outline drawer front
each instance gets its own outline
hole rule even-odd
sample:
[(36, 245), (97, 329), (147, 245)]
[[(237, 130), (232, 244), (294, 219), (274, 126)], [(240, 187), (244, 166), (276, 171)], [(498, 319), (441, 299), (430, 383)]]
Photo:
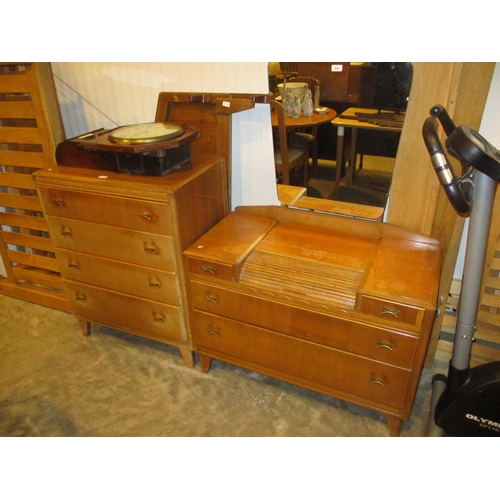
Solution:
[(412, 366), (419, 338), (394, 330), (381, 328), (312, 311), (267, 300), (219, 287), (209, 285), (202, 282), (191, 281), (193, 307), (198, 310), (218, 315), (259, 327), (279, 332), (373, 359), (408, 368)]
[(173, 273), (102, 258), (87, 254), (58, 249), (56, 252), (59, 265), (63, 278), (86, 283), (160, 302), (164, 302), (171, 305), (179, 306), (179, 294), (177, 276)]
[(168, 205), (165, 204), (127, 198), (86, 193), (77, 191), (41, 187), (40, 192), (46, 213), (52, 215), (136, 230), (166, 235), (171, 235)]
[(223, 279), (229, 281), (233, 281), (235, 270), (233, 266), (228, 264), (215, 263), (212, 261), (188, 257), (188, 266), (191, 273), (202, 275), (209, 277), (213, 277)]
[(169, 271), (176, 271), (173, 241), (171, 237), (146, 233), (63, 218), (55, 217), (48, 218), (52, 239), (56, 247), (64, 249), (86, 253)]
[(425, 308), (417, 307), (381, 299), (376, 297), (362, 296), (357, 298), (356, 305), (356, 309), (363, 313), (381, 318), (398, 322), (411, 324), (420, 327), (422, 324), (425, 313)]
[(75, 315), (83, 319), (130, 333), (145, 336), (156, 340), (177, 341), (186, 341), (186, 336), (182, 327), (179, 308), (112, 292), (82, 284), (64, 280), (64, 284), (67, 294), (69, 304), (72, 311)]
[(195, 311), (192, 332), (196, 350), (216, 358), (220, 357), (236, 364), (273, 376), (336, 396), (352, 399), (361, 398), (399, 408), (404, 404), (410, 371), (343, 352), (316, 344), (212, 315)]

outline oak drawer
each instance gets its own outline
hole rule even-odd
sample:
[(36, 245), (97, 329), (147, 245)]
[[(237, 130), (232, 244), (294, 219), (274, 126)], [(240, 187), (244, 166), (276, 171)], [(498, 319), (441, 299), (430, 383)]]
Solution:
[(168, 204), (115, 196), (111, 196), (54, 188), (40, 187), (40, 193), (47, 214), (90, 222), (165, 235), (171, 235)]
[(365, 398), (372, 401), (398, 408), (402, 407), (405, 400), (407, 385), (412, 371), (389, 365), (320, 345), (264, 329), (251, 326), (217, 316), (195, 311), (193, 316), (192, 333), (196, 351), (278, 378), (337, 396), (342, 395), (353, 401)]
[(426, 309), (421, 307), (385, 300), (375, 297), (361, 295), (357, 298), (355, 308), (362, 313), (398, 322), (411, 324), (420, 327), (422, 324)]
[(198, 310), (222, 316), (256, 326), (295, 336), (299, 338), (392, 364), (398, 366), (411, 368), (418, 343), (418, 338), (395, 329), (382, 328), (324, 313), (305, 309), (302, 304), (290, 305), (283, 304), (273, 299), (268, 300), (252, 295), (192, 280), (191, 284), (193, 307)]
[(181, 341), (187, 340), (181, 325), (180, 312), (178, 307), (145, 300), (87, 285), (67, 280), (63, 280), (71, 310), (76, 316), (86, 320), (127, 332), (148, 337), (153, 339)]
[(188, 257), (188, 266), (191, 273), (224, 279), (230, 281), (236, 281), (239, 268), (229, 264), (218, 263), (211, 260), (200, 259), (192, 257)]
[(176, 271), (173, 241), (171, 237), (113, 227), (70, 219), (49, 216), (48, 220), (52, 239), (56, 247), (64, 249), (86, 253), (169, 271)]
[(61, 249), (57, 249), (56, 253), (61, 273), (64, 278), (86, 283), (160, 302), (164, 302), (171, 305), (179, 305), (179, 292), (177, 278), (174, 273), (126, 263), (82, 253)]

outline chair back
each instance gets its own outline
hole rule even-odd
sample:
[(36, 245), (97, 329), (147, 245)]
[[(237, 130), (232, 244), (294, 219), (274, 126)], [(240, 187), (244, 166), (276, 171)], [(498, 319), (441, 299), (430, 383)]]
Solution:
[(277, 117), (278, 125), (277, 137), (278, 139), (278, 145), (275, 140), (275, 150), (277, 146), (281, 152), (282, 164), (287, 165), (288, 163), (288, 153), (287, 134), (286, 130), (284, 110), (283, 106), (281, 102), (275, 100), (271, 100), (270, 103), (271, 112), (275, 112)]
[(280, 101), (272, 100), (270, 102), (271, 113), (276, 113), (278, 127), (277, 128), (277, 143), (274, 139), (275, 164), (276, 172), (281, 172), (283, 184), (290, 185), (290, 170), (303, 165), (303, 177), (302, 182), (304, 186), (307, 186), (307, 167), (309, 156), (309, 144), (301, 145), (295, 145), (289, 144), (285, 120), (284, 108)]

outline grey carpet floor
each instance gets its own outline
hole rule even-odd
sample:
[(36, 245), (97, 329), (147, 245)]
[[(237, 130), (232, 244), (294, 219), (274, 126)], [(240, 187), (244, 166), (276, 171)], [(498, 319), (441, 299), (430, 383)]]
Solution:
[[(355, 437), (388, 436), (385, 417), (381, 414), (289, 384), (223, 363), (214, 361), (208, 374), (202, 373), (198, 361), (194, 368), (186, 368), (179, 351), (175, 348), (102, 327), (86, 338), (81, 334), (77, 320), (70, 314), (0, 295), (0, 436), (50, 436), (98, 437), (111, 436), (273, 437)], [(427, 428), (431, 378), (436, 370), (446, 371), (444, 366), (436, 366), (432, 369), (424, 369), (411, 419), (403, 424), (401, 436), (424, 436)]]

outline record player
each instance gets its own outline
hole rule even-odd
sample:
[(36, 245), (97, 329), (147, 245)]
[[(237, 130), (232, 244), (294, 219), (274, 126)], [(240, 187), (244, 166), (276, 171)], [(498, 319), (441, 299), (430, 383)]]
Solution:
[(182, 125), (163, 122), (152, 122), (148, 123), (125, 126), (110, 130), (100, 129), (65, 141), (59, 144), (56, 149), (56, 158), (58, 165), (107, 170), (141, 175), (162, 176), (189, 163), (191, 159), (191, 152), (190, 143), (200, 136), (199, 130), (186, 124)]

